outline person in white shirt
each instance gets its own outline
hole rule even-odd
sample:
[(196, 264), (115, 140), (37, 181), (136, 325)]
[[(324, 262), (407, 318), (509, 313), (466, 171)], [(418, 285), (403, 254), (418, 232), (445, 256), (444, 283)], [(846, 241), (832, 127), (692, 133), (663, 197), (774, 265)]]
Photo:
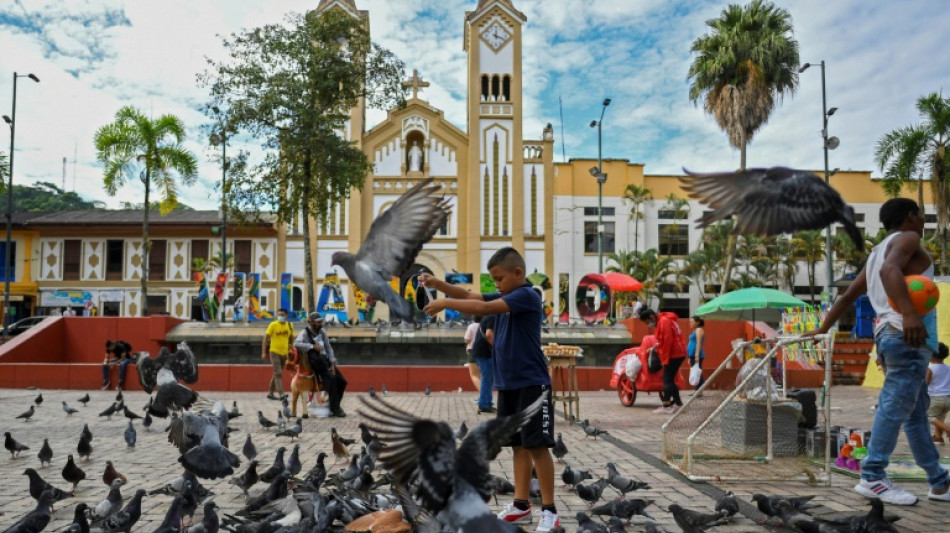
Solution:
[(466, 350), (467, 360), (466, 364), (469, 370), (470, 376), (476, 391), (480, 393), (481, 377), (481, 373), (478, 366), (472, 351), (481, 319), (481, 316), (475, 316), (473, 322), (469, 324), (464, 334), (463, 339), (466, 345)]
[(938, 352), (933, 355), (928, 366), (926, 380), (928, 387), (928, 394), (930, 398), (930, 406), (928, 410), (928, 417), (935, 430), (933, 437), (935, 443), (945, 444), (943, 434), (950, 434), (950, 428), (946, 423), (946, 416), (950, 410), (950, 367), (944, 362), (950, 353), (946, 344), (939, 343)]

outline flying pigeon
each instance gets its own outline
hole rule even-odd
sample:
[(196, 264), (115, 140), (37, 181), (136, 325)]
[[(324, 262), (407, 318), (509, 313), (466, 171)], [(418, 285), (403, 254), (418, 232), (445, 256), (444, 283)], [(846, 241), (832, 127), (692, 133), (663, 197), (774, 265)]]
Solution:
[(228, 413), (222, 402), (215, 402), (211, 412), (204, 411), (200, 413), (186, 412), (171, 423), (168, 440), (176, 445), (182, 454), (179, 460), (186, 469), (205, 479), (215, 479), (231, 475), (240, 463), (239, 457), (227, 449), (227, 431)]
[(735, 234), (765, 236), (823, 228), (835, 222), (840, 222), (859, 250), (864, 251), (864, 238), (856, 225), (854, 209), (845, 203), (840, 194), (812, 172), (780, 167), (748, 169), (744, 171), (717, 173), (696, 173), (683, 169), (689, 176), (679, 178), (689, 196), (706, 204), (713, 210), (698, 219), (698, 228), (706, 227), (731, 216), (736, 216)]
[(12, 437), (10, 432), (5, 432), (5, 449), (11, 453), (11, 458), (16, 458), (22, 450), (24, 451), (30, 448), (20, 443)]
[(29, 409), (16, 417), (18, 419), (23, 419), (28, 422), (35, 412), (35, 406), (31, 405)]
[(389, 305), (392, 315), (406, 322), (415, 323), (412, 305), (393, 290), (390, 284), (391, 279), (395, 277), (402, 278), (415, 262), (415, 258), (422, 248), (445, 222), (450, 212), (448, 200), (436, 196), (440, 187), (433, 184), (432, 177), (419, 182), (399, 198), (373, 222), (367, 235), (357, 254), (337, 252), (332, 255), (331, 264), (341, 267), (353, 283), (377, 301), (382, 301)]
[(62, 471), (62, 478), (73, 485), (73, 491), (75, 491), (78, 485), (86, 476), (85, 472), (75, 464), (72, 454), (69, 454), (65, 465)]
[(43, 444), (37, 456), (41, 463), (41, 467), (49, 465), (53, 456), (53, 452), (48, 442), (48, 439), (44, 438)]
[(195, 383), (198, 378), (198, 365), (194, 354), (185, 342), (181, 342), (174, 353), (169, 352), (164, 346), (156, 358), (141, 356), (136, 364), (140, 382), (146, 393), (151, 394), (154, 388), (156, 390), (155, 397), (150, 403), (148, 412), (157, 417), (164, 418), (168, 416), (170, 411), (189, 409), (198, 399), (197, 393), (177, 381), (181, 380), (190, 383)]
[(85, 407), (90, 400), (90, 396), (87, 392), (85, 395), (77, 400), (78, 402), (82, 403), (84, 407)]
[(63, 410), (67, 415), (68, 416), (78, 412), (78, 409), (76, 409), (70, 406), (64, 401), (62, 401), (62, 406)]

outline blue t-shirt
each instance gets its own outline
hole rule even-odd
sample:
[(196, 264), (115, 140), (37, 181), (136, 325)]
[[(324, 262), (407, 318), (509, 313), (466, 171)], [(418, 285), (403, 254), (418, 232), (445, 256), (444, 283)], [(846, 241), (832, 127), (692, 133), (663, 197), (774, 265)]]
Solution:
[(511, 312), (497, 315), (495, 327), (493, 369), (494, 387), (500, 390), (513, 390), (533, 386), (545, 385), (550, 387), (550, 376), (548, 372), (547, 361), (541, 348), (541, 327), (543, 316), (541, 297), (528, 283), (505, 295), (498, 293), (483, 294), (484, 301), (491, 301), (502, 297)]

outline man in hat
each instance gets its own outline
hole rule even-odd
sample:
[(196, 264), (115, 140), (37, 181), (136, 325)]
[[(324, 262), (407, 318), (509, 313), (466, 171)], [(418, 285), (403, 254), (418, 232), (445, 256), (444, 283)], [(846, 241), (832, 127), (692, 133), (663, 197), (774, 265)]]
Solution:
[(298, 336), (294, 345), (299, 353), (307, 355), (311, 368), (329, 397), (329, 405), (331, 416), (340, 417), (346, 416), (340, 405), (347, 382), (338, 368), (338, 363), (326, 332), (323, 330), (324, 318), (319, 312), (312, 312), (308, 318), (308, 325)]

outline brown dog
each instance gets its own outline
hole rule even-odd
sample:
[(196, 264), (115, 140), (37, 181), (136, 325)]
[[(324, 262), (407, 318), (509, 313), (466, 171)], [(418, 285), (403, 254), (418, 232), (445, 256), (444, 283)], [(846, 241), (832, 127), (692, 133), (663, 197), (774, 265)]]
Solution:
[[(312, 401), (314, 394), (317, 394), (317, 400), (320, 404), (324, 403), (324, 399), (320, 393), (321, 389), (306, 357), (301, 357), (297, 354), (296, 350), (292, 350), (288, 357), (285, 367), (288, 371), (293, 372), (293, 377), (291, 381), (291, 405), (293, 416), (297, 417), (297, 402), (299, 397), (301, 400), (303, 413), (302, 418), (308, 418), (307, 408), (307, 404)], [(301, 393), (308, 393), (307, 401), (301, 398)]]

